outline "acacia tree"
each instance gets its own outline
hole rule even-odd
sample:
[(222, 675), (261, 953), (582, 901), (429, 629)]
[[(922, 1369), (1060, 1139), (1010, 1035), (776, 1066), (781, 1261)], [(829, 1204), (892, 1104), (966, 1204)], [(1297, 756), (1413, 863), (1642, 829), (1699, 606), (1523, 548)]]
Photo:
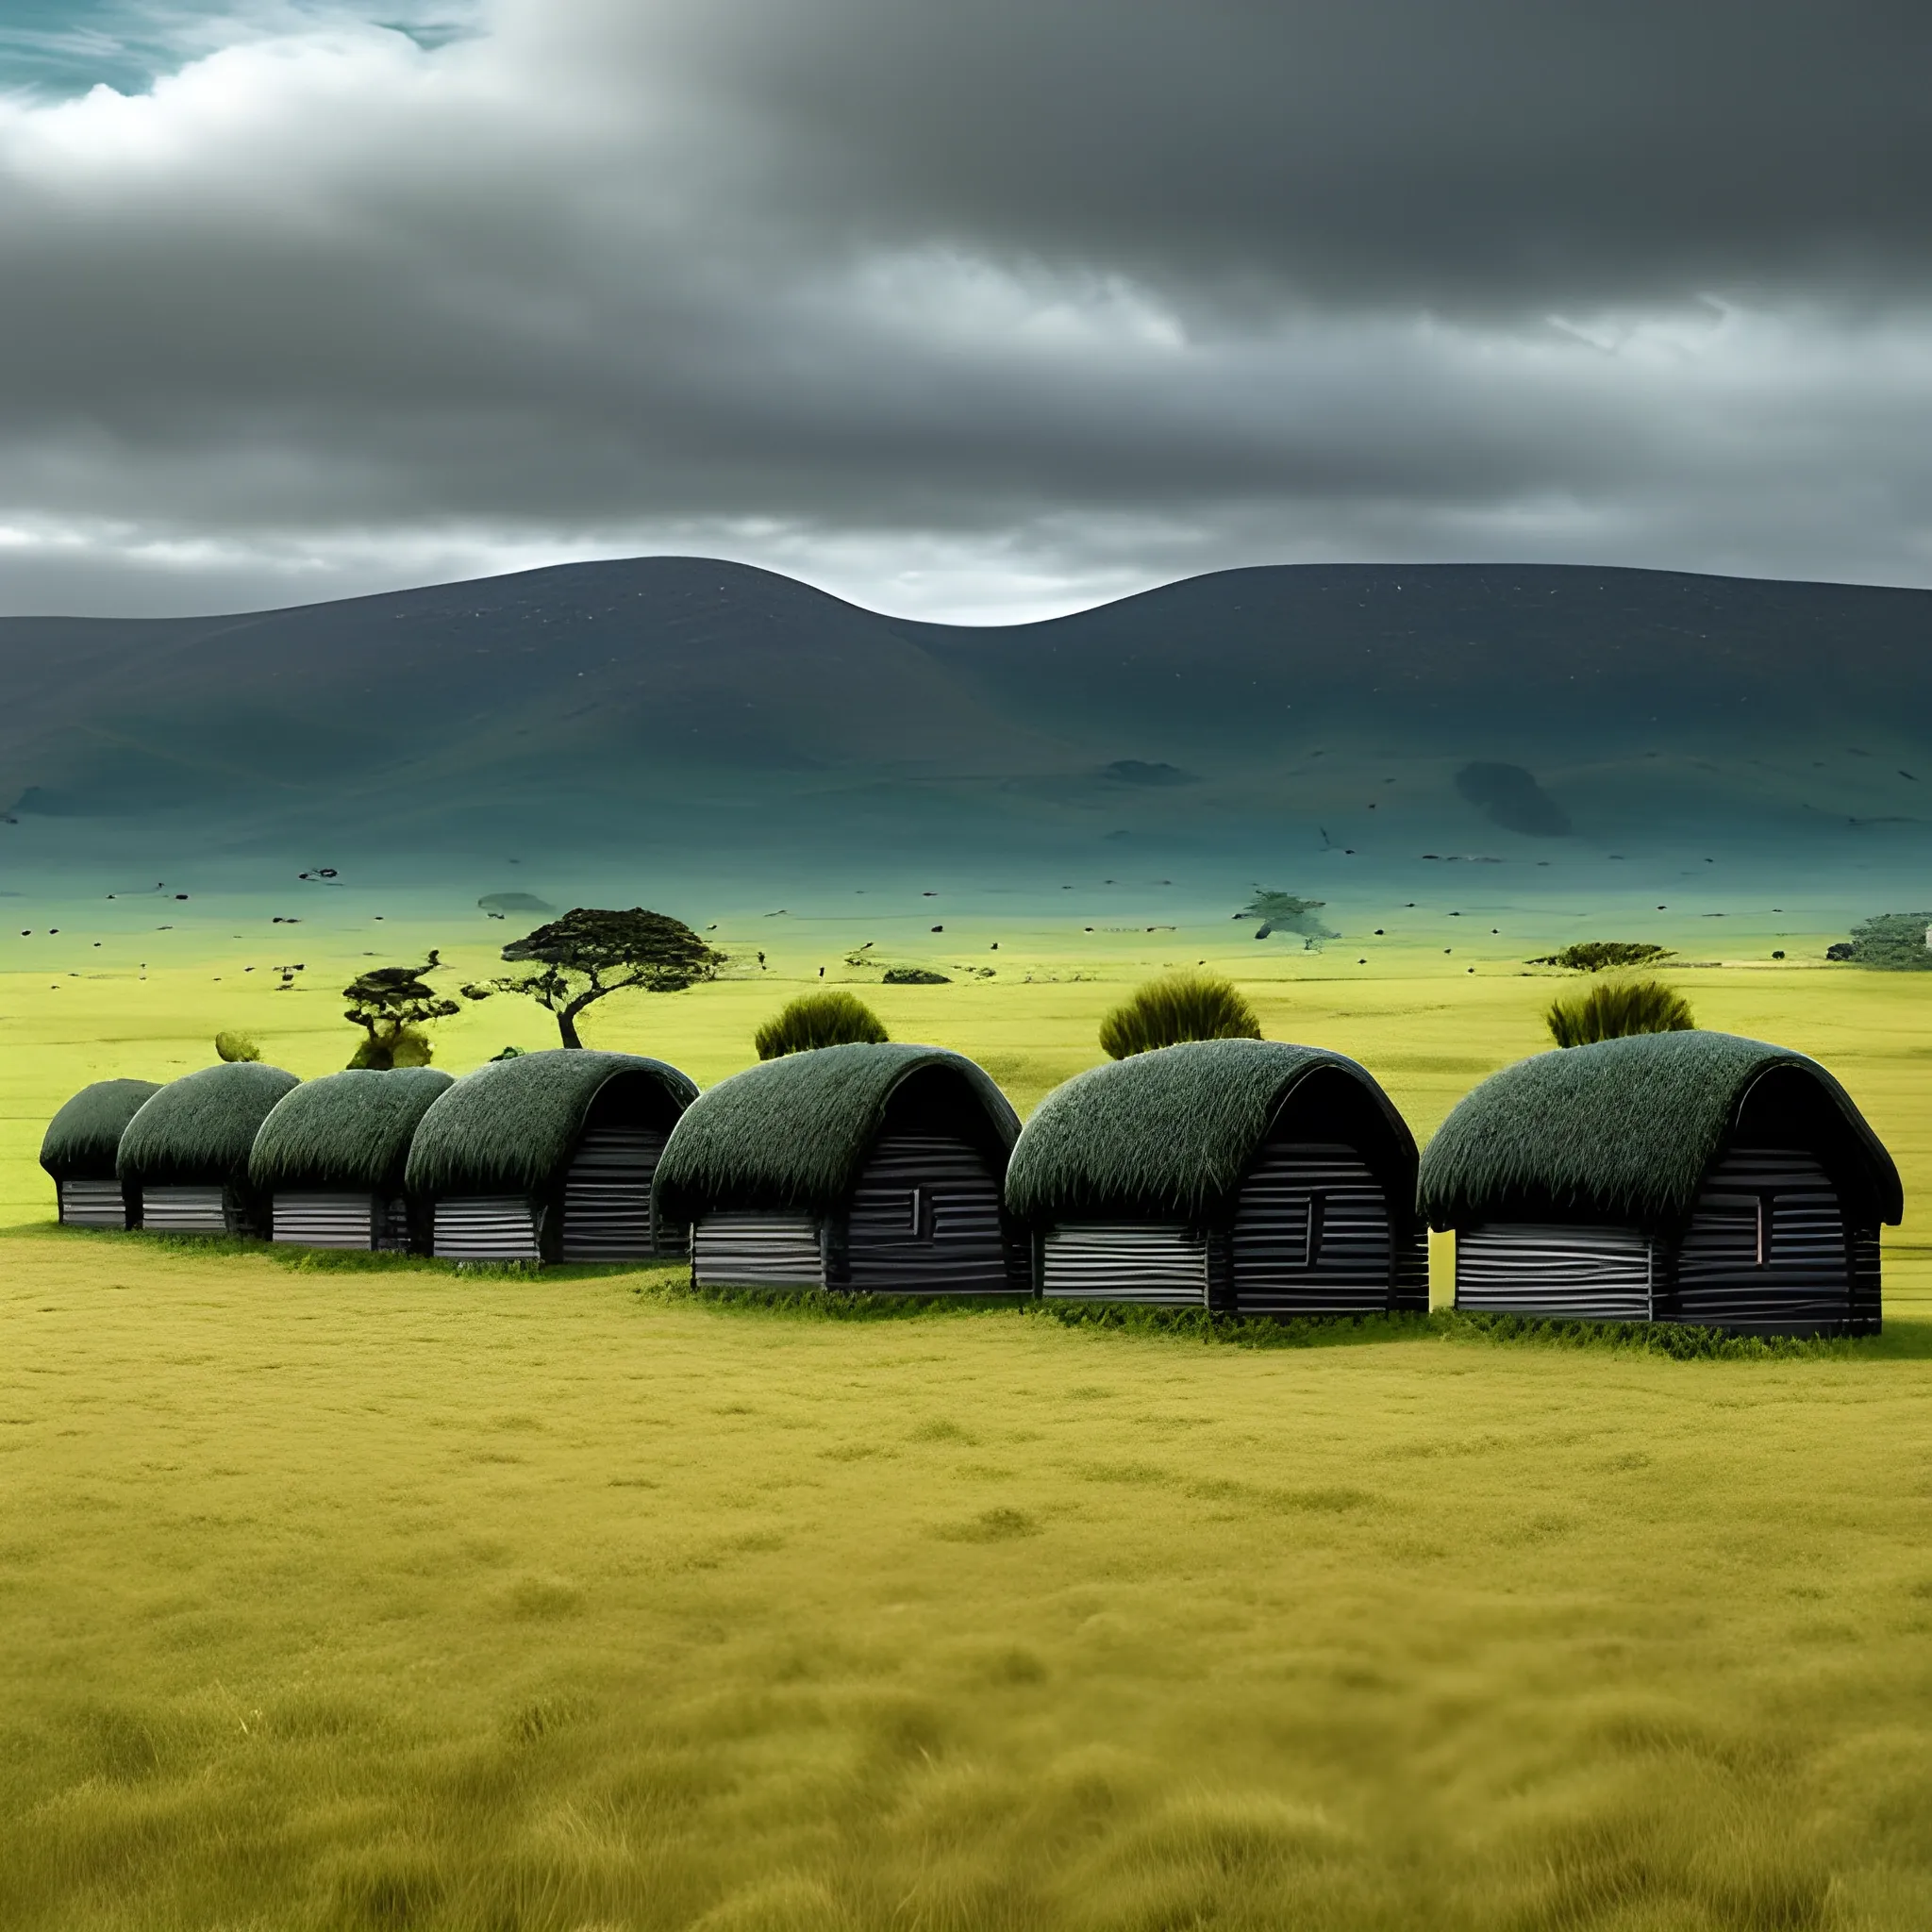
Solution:
[(639, 907), (625, 910), (575, 908), (501, 949), (503, 960), (530, 970), (461, 988), (465, 996), (476, 1000), (503, 991), (532, 998), (555, 1014), (564, 1048), (582, 1047), (575, 1021), (589, 1006), (611, 993), (632, 988), (652, 992), (675, 992), (714, 976), (724, 958), (681, 921)]
[(355, 1069), (391, 1070), (398, 1066), (428, 1065), (431, 1058), (430, 1041), (423, 1029), (427, 1023), (456, 1014), (461, 1009), (458, 1002), (439, 995), (424, 979), (439, 963), (439, 952), (432, 948), (424, 965), (374, 968), (357, 976), (342, 991), (348, 1003), (343, 1017), (363, 1028), (367, 1036), (349, 1063)]

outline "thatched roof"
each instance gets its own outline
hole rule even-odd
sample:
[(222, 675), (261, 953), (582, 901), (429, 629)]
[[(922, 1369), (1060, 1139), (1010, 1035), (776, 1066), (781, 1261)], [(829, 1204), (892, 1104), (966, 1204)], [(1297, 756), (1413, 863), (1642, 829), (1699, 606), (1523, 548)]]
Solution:
[(1286, 1099), (1306, 1078), (1324, 1070), (1351, 1080), (1386, 1128), (1406, 1167), (1413, 1158), (1413, 1140), (1401, 1117), (1367, 1071), (1344, 1056), (1304, 1045), (1243, 1039), (1183, 1042), (1092, 1068), (1050, 1093), (1025, 1125), (1008, 1168), (1007, 1196), (1010, 1211), (1033, 1224), (1117, 1214), (1134, 1218), (1174, 1217), (1196, 1223), (1211, 1218), (1234, 1192)]
[(250, 1153), (259, 1125), (283, 1096), (299, 1084), (295, 1075), (260, 1062), (238, 1061), (203, 1069), (166, 1085), (142, 1107), (127, 1125), (118, 1146), (117, 1170), (124, 1184), (137, 1186), (245, 1184)]
[(136, 1111), (160, 1089), (158, 1083), (129, 1078), (98, 1081), (81, 1090), (56, 1111), (41, 1144), (40, 1164), (58, 1180), (112, 1180), (116, 1174), (116, 1157), (122, 1134)]
[(385, 1071), (351, 1070), (304, 1083), (286, 1095), (264, 1121), (255, 1140), (250, 1164), (250, 1182), (259, 1193), (302, 1190), (400, 1192), (411, 1141), (422, 1118), (440, 1094), (455, 1084), (450, 1074), (429, 1066)]
[(646, 1057), (561, 1047), (491, 1062), (456, 1082), (431, 1104), (416, 1131), (406, 1170), (406, 1188), (413, 1194), (464, 1194), (534, 1192), (551, 1185), (565, 1168), (597, 1097), (612, 1081), (641, 1077), (659, 1089), (671, 1111), (682, 1110), (698, 1095), (694, 1082), (670, 1064)]
[(1002, 1158), (1019, 1135), (1019, 1119), (992, 1078), (966, 1057), (936, 1047), (884, 1042), (841, 1044), (789, 1055), (748, 1069), (706, 1092), (681, 1119), (660, 1160), (656, 1182), (659, 1214), (670, 1221), (690, 1222), (710, 1209), (732, 1208), (816, 1213), (829, 1210), (849, 1195), (895, 1095), (916, 1077), (926, 1087), (943, 1087), (960, 1129)]
[(1499, 1216), (1546, 1211), (1654, 1228), (1687, 1218), (1705, 1176), (1753, 1083), (1771, 1069), (1790, 1069), (1815, 1091), (1815, 1106), (1856, 1153), (1884, 1220), (1896, 1224), (1903, 1209), (1897, 1167), (1837, 1080), (1814, 1060), (1788, 1049), (1719, 1032), (1687, 1031), (1629, 1037), (1544, 1053), (1507, 1068), (1481, 1084), (1453, 1110), (1423, 1156), (1420, 1201), (1432, 1225), (1446, 1228)]

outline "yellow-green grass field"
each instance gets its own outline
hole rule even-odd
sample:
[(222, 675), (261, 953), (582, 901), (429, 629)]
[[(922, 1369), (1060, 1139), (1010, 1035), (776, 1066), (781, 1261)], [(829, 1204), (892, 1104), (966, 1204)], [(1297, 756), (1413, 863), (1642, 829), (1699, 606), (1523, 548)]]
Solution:
[[(215, 1025), (254, 1027), (270, 1057), (307, 1075), (342, 1064), (350, 1040), (327, 993), (369, 941), (310, 946), (310, 992), (281, 996), (214, 956), (127, 978), (0, 981), (0, 1925), (125, 1928), (1921, 1928), (1932, 1923), (1932, 1272), (1922, 1215), (1932, 1162), (1924, 980), (1739, 963), (1680, 974), (1703, 1023), (1792, 1042), (1837, 1070), (1901, 1160), (1912, 1219), (1887, 1238), (1887, 1334), (1774, 1359), (1697, 1360), (1495, 1341), (1414, 1323), (1279, 1350), (1066, 1325), (1028, 1309), (844, 1319), (692, 1299), (674, 1270), (459, 1275), (424, 1263), (301, 1267), (265, 1254), (56, 1232), (32, 1153), (48, 1111), (85, 1079), (201, 1065)], [(1380, 1074), (1422, 1137), (1483, 1073), (1537, 1047), (1549, 984), (1497, 958), (1456, 977), (1420, 953), (1353, 980), (1336, 963), (1223, 950), (1275, 1035), (1336, 1044)], [(1023, 1107), (1092, 1058), (1098, 1014), (1145, 968), (1195, 947), (1058, 942), (992, 982), (870, 993), (897, 1036), (936, 1038), (981, 1058)], [(661, 1053), (708, 1083), (746, 1061), (751, 1028), (808, 970), (773, 956), (779, 975), (610, 1004), (584, 1030), (593, 1043)], [(449, 1024), (438, 1058), (459, 1072), (507, 1042), (547, 1044), (543, 1015), (493, 1001)]]

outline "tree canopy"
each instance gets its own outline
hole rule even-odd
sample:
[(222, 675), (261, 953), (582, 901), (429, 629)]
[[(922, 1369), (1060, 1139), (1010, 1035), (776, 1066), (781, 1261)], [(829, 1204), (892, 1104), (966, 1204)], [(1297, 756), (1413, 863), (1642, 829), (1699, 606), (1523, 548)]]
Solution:
[(636, 907), (628, 909), (575, 908), (502, 949), (502, 959), (528, 970), (461, 989), (467, 998), (483, 998), (501, 991), (533, 998), (556, 1016), (563, 1047), (582, 1047), (575, 1022), (588, 1007), (613, 992), (633, 989), (652, 992), (674, 992), (714, 976), (724, 958), (683, 922), (655, 911)]
[(349, 1063), (352, 1068), (388, 1071), (396, 1067), (427, 1065), (432, 1058), (429, 1039), (423, 1029), (426, 1024), (459, 1012), (459, 1003), (438, 994), (424, 978), (439, 965), (439, 952), (432, 948), (423, 965), (374, 967), (358, 975), (343, 989), (345, 1019), (363, 1029), (366, 1036)]

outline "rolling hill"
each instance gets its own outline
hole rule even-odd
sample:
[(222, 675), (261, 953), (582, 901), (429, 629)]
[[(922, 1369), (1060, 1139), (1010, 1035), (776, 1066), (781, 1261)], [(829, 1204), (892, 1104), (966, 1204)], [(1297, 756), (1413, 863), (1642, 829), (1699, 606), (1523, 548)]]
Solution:
[(765, 884), (820, 870), (950, 863), (1007, 874), (1107, 862), (1125, 848), (1236, 875), (1345, 856), (1364, 876), (1468, 859), (1521, 868), (1538, 888), (1648, 854), (1686, 854), (1822, 890), (1855, 868), (1909, 881), (1932, 853), (1932, 592), (1582, 568), (1515, 566), (1295, 566), (1220, 572), (1051, 622), (989, 629), (920, 624), (872, 613), (774, 574), (699, 558), (587, 564), (277, 611), (196, 620), (0, 619), (0, 797), (8, 866), (127, 866), (190, 847), (208, 861), (351, 854), (391, 866), (486, 864), (535, 850), (579, 863), (731, 872)]

